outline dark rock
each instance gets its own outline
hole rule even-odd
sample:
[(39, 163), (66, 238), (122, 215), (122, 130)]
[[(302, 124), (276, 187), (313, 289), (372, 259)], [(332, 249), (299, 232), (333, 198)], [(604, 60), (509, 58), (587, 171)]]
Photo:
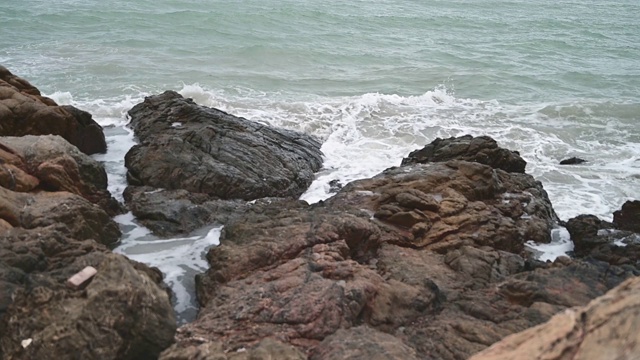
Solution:
[(566, 227), (569, 232), (574, 245), (574, 250), (575, 256), (582, 258), (589, 257), (607, 262), (613, 265), (630, 265), (640, 270), (640, 234), (615, 229), (614, 224), (602, 220), (593, 215), (581, 215), (567, 221)]
[(337, 179), (333, 179), (335, 180), (331, 180), (328, 184), (330, 186), (329, 193), (335, 193), (339, 191), (343, 186), (343, 184)]
[(558, 164), (563, 165), (571, 165), (580, 164), (586, 162), (586, 160), (580, 158), (574, 157), (566, 159), (565, 159), (559, 162), (561, 163)]
[(12, 74), (5, 68), (0, 65), (0, 136), (49, 135), (60, 135), (83, 152), (87, 154), (102, 153), (106, 151), (106, 143), (102, 127), (94, 121), (89, 113), (70, 106), (59, 106), (52, 100), (42, 96), (38, 90), (27, 81)]
[(307, 135), (287, 130), (273, 128), (241, 118), (235, 117), (216, 109), (200, 106), (172, 91), (168, 91), (160, 95), (148, 97), (129, 111), (131, 126), (141, 142), (127, 153), (125, 160), (129, 172), (128, 177), (131, 185), (144, 185), (172, 190), (182, 189), (195, 193), (203, 193), (223, 199), (236, 199), (251, 200), (266, 197), (299, 197), (314, 179), (314, 172), (320, 169), (322, 161), (319, 142)]
[(137, 222), (148, 228), (155, 234), (159, 236), (165, 236), (188, 233), (207, 225), (216, 224), (224, 224), (231, 218), (246, 211), (250, 206), (246, 201), (238, 200), (221, 200), (202, 193), (192, 193), (185, 190), (165, 190), (146, 187), (129, 186), (124, 193), (124, 197)]
[(402, 165), (432, 162), (442, 162), (452, 160), (462, 160), (476, 162), (509, 172), (525, 173), (526, 161), (520, 157), (518, 152), (505, 149), (498, 147), (497, 142), (488, 136), (484, 136), (474, 137), (470, 135), (466, 135), (461, 137), (453, 137), (446, 139), (438, 138), (423, 148), (410, 153), (408, 157), (402, 160)]
[(625, 202), (620, 210), (615, 211), (613, 214), (613, 223), (618, 229), (630, 231), (640, 233), (640, 201), (635, 200)]

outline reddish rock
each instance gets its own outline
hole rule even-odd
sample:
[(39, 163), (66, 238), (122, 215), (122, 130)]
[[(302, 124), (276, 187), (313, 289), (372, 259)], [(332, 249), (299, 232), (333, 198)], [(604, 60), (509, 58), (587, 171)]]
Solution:
[(640, 201), (636, 200), (632, 201), (628, 201), (623, 204), (621, 209), (613, 213), (613, 222), (618, 229), (630, 231), (640, 233)]
[(95, 122), (89, 113), (70, 106), (59, 106), (52, 100), (42, 96), (38, 90), (27, 81), (14, 75), (4, 67), (0, 65), (0, 136), (49, 135), (60, 135), (83, 152), (87, 154), (102, 153), (106, 151), (106, 143), (102, 127)]

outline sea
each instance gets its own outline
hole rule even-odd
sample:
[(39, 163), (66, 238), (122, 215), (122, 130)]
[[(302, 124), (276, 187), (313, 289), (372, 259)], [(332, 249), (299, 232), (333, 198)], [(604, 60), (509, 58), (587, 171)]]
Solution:
[[(127, 111), (146, 97), (171, 88), (201, 104), (270, 125), (306, 132), (323, 140), (324, 166), (302, 199), (312, 203), (330, 197), (328, 182), (337, 178), (342, 184), (372, 176), (389, 167), (399, 165), (402, 157), (439, 137), (488, 134), (506, 148), (517, 150), (528, 163), (526, 171), (542, 182), (559, 216), (563, 220), (588, 212), (608, 221), (627, 199), (640, 199), (640, 0), (295, 0), (56, 0), (0, 0), (0, 63), (15, 74), (24, 77), (55, 101), (87, 110), (105, 129), (109, 151), (94, 158), (105, 163), (109, 176), (109, 189), (119, 200), (126, 185), (123, 157), (136, 140), (127, 124)], [(181, 322), (193, 320), (197, 311), (193, 290), (193, 274), (206, 270), (205, 250), (218, 244), (221, 226), (213, 225), (181, 237), (158, 240), (129, 213), (116, 218), (125, 233), (117, 252), (160, 268), (174, 290), (176, 308)], [(565, 229), (557, 228), (552, 245), (529, 244), (543, 260), (551, 260), (573, 248)], [(576, 156), (588, 161), (580, 165), (560, 166), (559, 160)]]

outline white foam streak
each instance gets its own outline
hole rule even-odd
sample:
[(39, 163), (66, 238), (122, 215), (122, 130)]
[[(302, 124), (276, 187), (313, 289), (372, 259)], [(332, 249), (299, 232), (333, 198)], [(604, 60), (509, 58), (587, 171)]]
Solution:
[(553, 261), (560, 256), (566, 256), (568, 252), (573, 251), (574, 247), (573, 243), (570, 238), (570, 235), (566, 228), (560, 226), (559, 228), (553, 229), (551, 233), (551, 242), (547, 244), (538, 244), (532, 241), (527, 242), (527, 246), (532, 249), (540, 252), (538, 259), (542, 261)]

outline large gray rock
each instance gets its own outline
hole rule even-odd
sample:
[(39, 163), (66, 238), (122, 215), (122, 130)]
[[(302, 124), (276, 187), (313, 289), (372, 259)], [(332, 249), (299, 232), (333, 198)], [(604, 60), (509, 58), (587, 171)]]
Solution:
[(204, 193), (218, 198), (251, 200), (266, 197), (297, 197), (303, 193), (314, 179), (314, 173), (322, 166), (322, 155), (320, 151), (320, 143), (310, 136), (297, 132), (269, 127), (262, 124), (233, 116), (219, 110), (198, 105), (175, 92), (169, 91), (162, 94), (150, 97), (130, 110), (131, 125), (140, 142), (127, 153), (125, 160), (130, 185), (148, 185), (156, 188), (181, 189), (196, 193)]

